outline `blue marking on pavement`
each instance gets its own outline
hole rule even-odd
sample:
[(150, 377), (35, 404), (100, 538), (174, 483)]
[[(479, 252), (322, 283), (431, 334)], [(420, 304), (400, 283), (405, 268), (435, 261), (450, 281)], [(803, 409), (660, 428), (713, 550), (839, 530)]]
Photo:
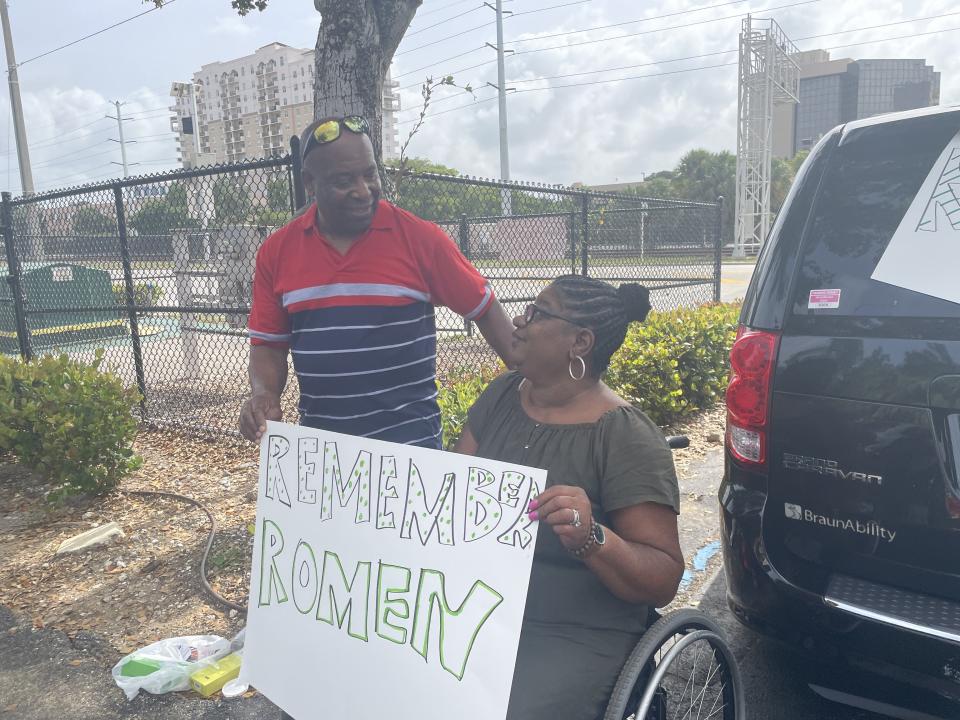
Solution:
[(689, 586), (694, 577), (694, 572), (704, 572), (709, 561), (721, 549), (720, 540), (712, 542), (698, 550), (693, 559), (693, 572), (685, 569), (680, 582), (679, 589), (684, 589)]
[(715, 540), (702, 548), (696, 554), (693, 561), (694, 569), (699, 572), (703, 572), (706, 568), (708, 562), (720, 549), (721, 545), (719, 540)]

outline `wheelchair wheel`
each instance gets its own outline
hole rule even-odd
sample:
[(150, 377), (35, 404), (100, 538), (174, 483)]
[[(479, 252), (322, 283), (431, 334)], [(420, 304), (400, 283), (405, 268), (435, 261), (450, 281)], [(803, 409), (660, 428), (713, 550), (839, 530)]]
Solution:
[(699, 611), (684, 609), (666, 615), (649, 628), (624, 665), (613, 691), (603, 720), (673, 720), (745, 720), (746, 716), (738, 667), (719, 627)]

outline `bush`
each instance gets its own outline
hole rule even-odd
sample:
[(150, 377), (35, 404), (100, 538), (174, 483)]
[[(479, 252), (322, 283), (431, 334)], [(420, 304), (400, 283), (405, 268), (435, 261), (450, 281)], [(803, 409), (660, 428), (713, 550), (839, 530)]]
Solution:
[(696, 411), (710, 407), (722, 397), (728, 377), (728, 354), (736, 332), (739, 306), (731, 304), (714, 304), (692, 309), (683, 308), (663, 313), (651, 313), (646, 322), (631, 327), (623, 345), (613, 357), (604, 379), (607, 384), (622, 397), (641, 409), (658, 425), (669, 425)]
[(461, 433), (466, 422), (468, 410), (490, 382), (505, 370), (503, 365), (498, 363), (481, 367), (478, 371), (474, 369), (464, 369), (444, 379), (442, 386), (439, 391), (438, 402), (441, 412), (443, 449), (450, 449)]
[[(158, 305), (164, 294), (163, 288), (156, 284), (147, 282), (136, 282), (134, 285), (134, 302), (137, 307), (148, 307)], [(116, 304), (126, 306), (126, 287), (124, 282), (119, 282), (112, 285), (112, 289)]]
[(117, 376), (99, 370), (103, 353), (99, 350), (93, 363), (87, 364), (62, 356), (47, 356), (34, 362), (26, 363), (0, 356), (0, 453), (10, 453), (26, 467), (40, 475), (54, 486), (48, 497), (53, 500), (80, 493), (96, 494), (111, 491), (124, 475), (140, 466), (140, 460), (130, 448), (138, 425), (131, 408), (139, 401), (139, 392), (125, 387)]
[[(736, 332), (739, 306), (731, 304), (713, 304), (691, 309), (680, 309), (663, 313), (652, 313), (644, 323), (632, 325), (620, 350), (614, 355), (603, 379), (619, 395), (641, 409), (659, 426), (669, 425), (696, 411), (711, 407), (724, 394), (728, 373), (728, 354)], [(442, 415), (443, 447), (448, 449), (459, 436), (466, 421), (467, 411), (489, 382), (503, 371), (502, 366), (485, 368), (478, 372), (466, 371), (446, 379), (438, 397)]]

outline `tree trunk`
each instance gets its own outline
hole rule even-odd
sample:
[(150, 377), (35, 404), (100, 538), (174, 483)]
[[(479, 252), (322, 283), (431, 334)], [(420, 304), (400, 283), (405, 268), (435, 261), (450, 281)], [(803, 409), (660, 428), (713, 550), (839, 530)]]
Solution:
[(376, 156), (379, 164), (382, 151), (382, 89), (384, 78), (399, 43), (422, 0), (314, 0), (316, 9), (321, 13), (322, 19), (316, 44), (314, 94), (314, 117), (318, 119), (328, 116), (361, 115), (367, 119)]

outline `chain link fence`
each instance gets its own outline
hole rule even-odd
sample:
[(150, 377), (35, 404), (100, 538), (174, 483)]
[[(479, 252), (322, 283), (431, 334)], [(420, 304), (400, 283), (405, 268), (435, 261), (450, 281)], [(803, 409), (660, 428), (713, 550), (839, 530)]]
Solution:
[[(4, 192), (0, 217), (4, 283), (0, 284), (0, 352), (30, 357), (60, 352), (91, 362), (102, 349), (102, 365), (142, 391), (141, 417), (151, 424), (233, 435), (247, 385), (248, 341), (246, 331), (256, 250), (269, 234), (290, 220), (306, 200), (294, 156), (132, 178), (14, 199)], [(719, 205), (648, 199), (572, 189), (435, 175), (389, 173), (390, 196), (398, 205), (439, 225), (488, 279), (509, 314), (518, 314), (557, 274), (586, 274), (613, 282), (640, 282), (650, 287), (653, 308), (661, 310), (719, 300), (720, 272)], [(496, 359), (474, 326), (444, 308), (437, 308), (439, 380), (443, 384), (494, 363)], [(292, 367), (284, 404), (287, 420), (296, 421), (297, 385)]]

